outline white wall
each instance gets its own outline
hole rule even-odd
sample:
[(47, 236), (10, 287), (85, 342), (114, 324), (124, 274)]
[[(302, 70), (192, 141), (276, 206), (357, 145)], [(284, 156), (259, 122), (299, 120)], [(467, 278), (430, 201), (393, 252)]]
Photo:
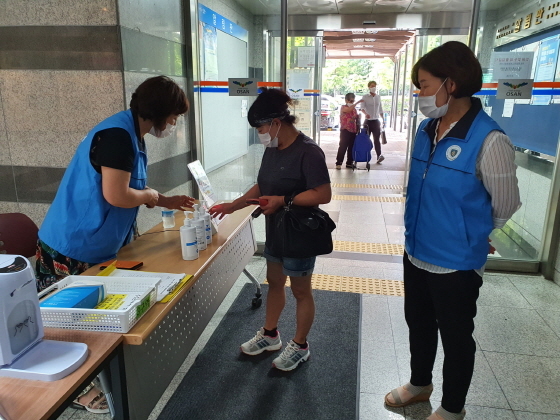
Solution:
[[(204, 151), (204, 168), (208, 172), (246, 154), (248, 150), (248, 125), (246, 117), (242, 117), (241, 110), (242, 100), (248, 100), (248, 108), (255, 98), (229, 96), (228, 93), (204, 92), (202, 96), (203, 145)], [(226, 81), (230, 78), (243, 78), (248, 77), (247, 43), (223, 32), (217, 30), (218, 81)]]

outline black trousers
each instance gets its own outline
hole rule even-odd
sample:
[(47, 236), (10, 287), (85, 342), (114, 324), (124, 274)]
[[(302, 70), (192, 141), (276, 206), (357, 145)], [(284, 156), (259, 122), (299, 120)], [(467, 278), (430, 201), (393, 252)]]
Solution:
[(409, 329), (409, 335), (411, 359), (411, 384), (418, 386), (425, 386), (432, 383), (432, 372), (438, 344), (438, 328), (441, 335), (444, 352), (442, 407), (449, 412), (458, 413), (463, 409), (473, 373), (475, 358), (476, 345), (472, 335), (474, 330), (474, 320), (477, 311), (476, 302), (483, 279), (473, 270), (452, 272), (448, 274), (434, 274), (414, 266), (405, 252), (404, 259), (405, 316)]
[(344, 158), (345, 153), (346, 155), (346, 165), (353, 165), (353, 160), (352, 151), (355, 139), (357, 134), (349, 131), (345, 129), (340, 129), (340, 139), (339, 146), (336, 159), (336, 165), (342, 165)]
[(373, 134), (373, 138), (374, 146), (376, 153), (378, 159), (381, 154), (381, 149), (380, 138), (381, 128), (379, 120), (367, 120), (367, 118), (364, 122), (364, 127), (368, 128), (368, 135)]

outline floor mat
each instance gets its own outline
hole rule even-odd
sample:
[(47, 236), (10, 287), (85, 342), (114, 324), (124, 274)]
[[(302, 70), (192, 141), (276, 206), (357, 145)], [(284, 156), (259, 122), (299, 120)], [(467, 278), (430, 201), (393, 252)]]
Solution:
[[(357, 412), (358, 364), (360, 308), (360, 294), (314, 290), (316, 309), (315, 322), (308, 338), (311, 354), (310, 359), (291, 372), (283, 372), (271, 367), (272, 360), (281, 352), (268, 352), (255, 356), (247, 356), (239, 352), (239, 345), (252, 337), (265, 320), (265, 306), (253, 311), (250, 304), (256, 290), (253, 285), (246, 285), (229, 310), (160, 415), (159, 420), (175, 419), (204, 420), (224, 419), (233, 420), (273, 420), (302, 418), (328, 420), (356, 419)], [(280, 320), (279, 328), (284, 344), (292, 338), (295, 332), (295, 301), (290, 290), (286, 290), (286, 306)], [(263, 285), (263, 300), (265, 303), (268, 286)]]

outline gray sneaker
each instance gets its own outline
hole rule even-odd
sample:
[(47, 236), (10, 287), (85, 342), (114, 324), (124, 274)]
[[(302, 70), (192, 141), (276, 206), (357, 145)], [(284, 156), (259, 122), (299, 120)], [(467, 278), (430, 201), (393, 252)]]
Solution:
[(282, 345), (279, 331), (275, 338), (264, 335), (264, 328), (260, 328), (254, 337), (241, 345), (241, 351), (248, 355), (256, 355), (260, 354), (265, 351), (275, 351), (281, 349)]
[(379, 164), (385, 159), (383, 155), (380, 155), (378, 158), (376, 163)]
[(301, 363), (307, 361), (310, 355), (309, 346), (305, 349), (301, 349), (292, 339), (278, 358), (273, 359), (273, 367), (283, 371), (290, 371), (294, 369)]

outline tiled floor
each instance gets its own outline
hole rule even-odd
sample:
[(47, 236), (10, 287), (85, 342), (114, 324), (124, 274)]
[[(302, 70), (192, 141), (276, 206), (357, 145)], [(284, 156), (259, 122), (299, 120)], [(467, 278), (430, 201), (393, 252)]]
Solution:
[[(560, 420), (560, 287), (541, 277), (499, 273), (486, 273), (479, 298), (475, 334), (477, 351), (474, 375), (467, 401), (467, 419), (488, 420)], [(434, 391), (431, 403), (424, 403), (401, 409), (387, 409), (383, 403), (384, 395), (393, 388), (408, 381), (410, 375), (407, 328), (404, 318), (402, 297), (371, 295), (363, 295), (362, 307), (359, 420), (390, 420), (394, 419), (423, 420), (439, 405), (441, 394), (443, 351), (439, 349), (434, 372)], [(345, 201), (334, 201), (322, 207), (338, 219), (338, 226), (334, 234), (334, 239), (352, 241), (403, 244), (403, 203), (392, 203)], [(389, 132), (389, 144), (384, 148), (385, 162), (381, 165), (372, 165), (372, 171), (335, 170), (333, 157), (337, 147), (337, 132), (324, 135), (321, 144), (326, 153), (333, 183), (402, 185), (404, 174), (404, 142), (398, 134)], [(315, 273), (395, 280), (402, 280), (402, 267), (397, 256), (336, 252), (317, 259)], [(225, 300), (150, 417), (155, 420), (242, 287), (248, 280), (242, 275)], [(341, 188), (332, 190), (334, 194), (395, 195), (395, 191), (379, 189)], [(248, 267), (249, 271), (262, 282), (265, 278), (265, 260), (255, 256)], [(68, 409), (64, 414), (63, 419), (103, 419), (109, 416), (87, 414)], [(264, 235), (263, 223), (257, 219), (257, 236)]]

